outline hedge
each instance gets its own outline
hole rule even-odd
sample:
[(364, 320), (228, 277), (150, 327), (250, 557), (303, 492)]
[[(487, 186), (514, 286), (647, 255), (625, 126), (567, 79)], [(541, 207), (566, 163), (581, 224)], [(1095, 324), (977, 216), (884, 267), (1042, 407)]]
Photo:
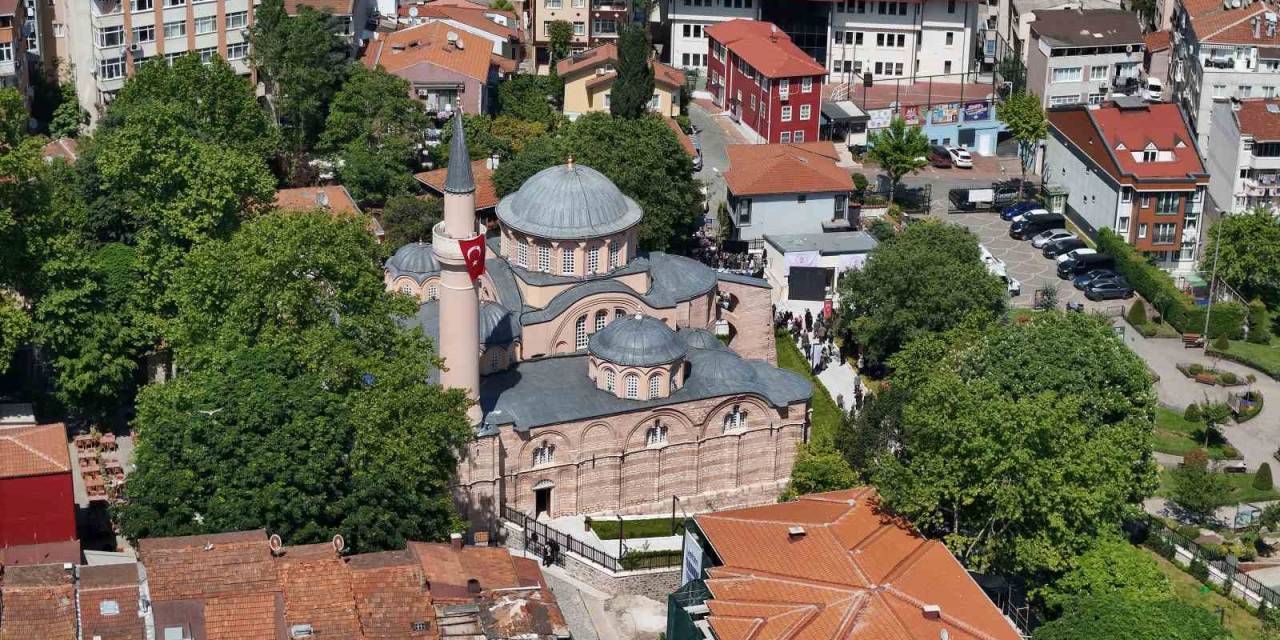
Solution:
[[(1141, 296), (1149, 302), (1161, 313), (1164, 320), (1183, 333), (1201, 333), (1205, 331), (1206, 306), (1196, 305), (1192, 299), (1177, 288), (1169, 275), (1149, 262), (1120, 237), (1109, 229), (1103, 229), (1097, 235), (1097, 247), (1099, 252), (1112, 256), (1115, 260), (1117, 271), (1123, 275)], [(1207, 336), (1212, 339), (1222, 335), (1235, 339), (1240, 337), (1247, 310), (1243, 304), (1232, 302), (1213, 304)]]

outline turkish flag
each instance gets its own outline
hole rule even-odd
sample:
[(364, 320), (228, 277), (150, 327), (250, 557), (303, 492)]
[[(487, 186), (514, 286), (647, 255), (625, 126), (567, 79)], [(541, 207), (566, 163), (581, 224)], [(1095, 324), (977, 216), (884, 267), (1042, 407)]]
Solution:
[(471, 239), (459, 241), (459, 247), (463, 255), (468, 273), (472, 279), (476, 279), (484, 273), (485, 269), (485, 239), (483, 235), (479, 235)]

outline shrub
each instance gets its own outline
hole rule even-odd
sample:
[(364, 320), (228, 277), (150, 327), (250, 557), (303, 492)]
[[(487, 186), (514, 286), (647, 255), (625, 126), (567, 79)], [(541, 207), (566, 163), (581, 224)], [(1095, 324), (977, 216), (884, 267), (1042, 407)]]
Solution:
[(1202, 422), (1202, 416), (1198, 404), (1192, 403), (1185, 408), (1183, 416), (1184, 420), (1191, 422)]
[(1193, 376), (1198, 375), (1204, 371), (1204, 366), (1197, 363), (1193, 363), (1187, 367), (1187, 371)]
[(1227, 351), (1230, 349), (1230, 345), (1228, 337), (1226, 334), (1221, 334), (1214, 340), (1213, 345), (1214, 348), (1220, 351)]
[(1190, 524), (1185, 524), (1179, 526), (1176, 530), (1179, 535), (1189, 540), (1194, 540), (1200, 536), (1200, 529), (1198, 526)]
[(1240, 451), (1232, 445), (1226, 445), (1221, 448), (1222, 454), (1226, 459), (1240, 459), (1243, 457)]
[(1141, 327), (1147, 323), (1147, 316), (1145, 306), (1142, 300), (1135, 300), (1130, 309), (1127, 318), (1129, 323), (1135, 327)]
[(853, 173), (852, 178), (856, 192), (860, 194), (864, 192), (868, 188), (869, 182), (865, 175), (858, 173)]
[(1197, 558), (1191, 564), (1187, 572), (1202, 582), (1208, 581), (1209, 573), (1208, 566), (1203, 562)]
[(1218, 375), (1218, 378), (1221, 383), (1228, 385), (1232, 385), (1238, 383), (1238, 377), (1232, 372), (1223, 372)]
[(688, 134), (692, 132), (692, 127), (689, 116), (684, 115), (679, 115), (672, 118), (679, 126), (684, 133)]
[(1264, 462), (1259, 467), (1255, 473), (1253, 481), (1253, 488), (1262, 491), (1268, 491), (1273, 489), (1273, 482), (1272, 475), (1269, 463)]
[(1207, 468), (1209, 459), (1206, 450), (1199, 448), (1193, 448), (1184, 454), (1182, 462), (1183, 466), (1199, 468), (1203, 469)]
[(1248, 324), (1249, 328), (1248, 337), (1248, 342), (1259, 344), (1268, 344), (1272, 337), (1270, 315), (1261, 300), (1256, 299), (1248, 304)]

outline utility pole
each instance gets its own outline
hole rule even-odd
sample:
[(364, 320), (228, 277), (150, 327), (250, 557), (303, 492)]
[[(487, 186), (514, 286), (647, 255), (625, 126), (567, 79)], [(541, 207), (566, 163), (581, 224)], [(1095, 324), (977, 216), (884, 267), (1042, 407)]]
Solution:
[(1215, 250), (1213, 266), (1209, 289), (1208, 303), (1206, 307), (1206, 311), (1205, 326), (1203, 336), (1203, 351), (1206, 356), (1210, 345), (1209, 328), (1210, 318), (1212, 307), (1214, 300), (1214, 290), (1216, 283), (1216, 273), (1218, 265), (1218, 259), (1220, 252), (1220, 242), (1222, 215), (1220, 210), (1217, 234), (1215, 241)]

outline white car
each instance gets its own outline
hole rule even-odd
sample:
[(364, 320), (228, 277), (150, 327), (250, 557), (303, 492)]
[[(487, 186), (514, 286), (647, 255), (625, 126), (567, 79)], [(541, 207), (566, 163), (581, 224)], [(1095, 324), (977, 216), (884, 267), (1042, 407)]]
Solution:
[(1056, 262), (1061, 263), (1070, 259), (1074, 259), (1082, 255), (1093, 254), (1097, 252), (1093, 249), (1089, 248), (1079, 248), (1060, 255), (1056, 258)]
[(1049, 213), (1046, 209), (1040, 208), (1026, 210), (1022, 213), (1013, 217), (1010, 221), (1011, 223), (1020, 221), (1028, 216), (1033, 215), (1047, 214)]
[(1149, 77), (1143, 89), (1143, 98), (1148, 101), (1153, 102), (1158, 102), (1163, 100), (1163, 86), (1159, 79)]
[(1076, 235), (1064, 229), (1052, 229), (1043, 232), (1035, 236), (1032, 240), (1032, 246), (1036, 248), (1042, 248), (1049, 243), (1071, 238), (1076, 238)]
[(961, 168), (973, 168), (973, 163), (972, 157), (967, 150), (957, 147), (948, 147), (947, 150), (951, 158), (953, 166)]

